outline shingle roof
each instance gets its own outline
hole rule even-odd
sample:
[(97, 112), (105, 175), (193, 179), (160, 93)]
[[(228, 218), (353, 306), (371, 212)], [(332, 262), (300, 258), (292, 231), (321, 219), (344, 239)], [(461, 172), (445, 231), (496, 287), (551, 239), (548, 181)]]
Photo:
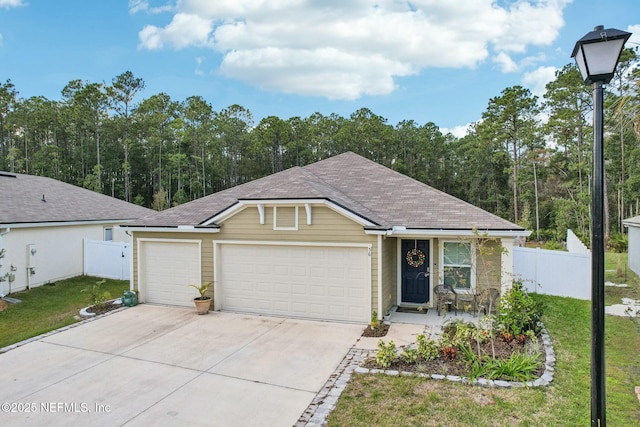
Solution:
[(0, 172), (0, 224), (95, 221), (104, 220), (131, 220), (157, 213), (152, 210), (50, 178), (29, 175)]
[(482, 230), (509, 230), (521, 232), (524, 228), (404, 175), (351, 152), (347, 152), (303, 167), (296, 167), (195, 200), (128, 224), (132, 226), (159, 227), (175, 227), (181, 225), (198, 226), (241, 200), (306, 199), (321, 199), (328, 200), (377, 225), (372, 228), (389, 229), (395, 226), (403, 226), (409, 229), (467, 230), (475, 228)]

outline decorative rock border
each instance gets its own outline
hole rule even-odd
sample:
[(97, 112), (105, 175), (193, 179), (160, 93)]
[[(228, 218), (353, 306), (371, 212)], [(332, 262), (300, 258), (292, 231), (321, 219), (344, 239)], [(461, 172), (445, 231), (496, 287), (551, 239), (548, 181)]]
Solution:
[[(549, 336), (546, 329), (542, 328), (541, 337), (545, 351), (545, 369), (542, 375), (534, 381), (522, 382), (518, 382), (499, 380), (490, 380), (481, 378), (471, 381), (468, 378), (452, 375), (431, 374), (392, 370), (374, 369), (365, 368), (359, 366), (354, 369), (356, 373), (366, 374), (367, 373), (378, 374), (378, 373), (396, 376), (400, 375), (405, 376), (415, 376), (434, 379), (435, 380), (443, 380), (486, 387), (516, 388), (523, 387), (539, 387), (549, 385), (553, 380), (556, 359), (554, 350)], [(374, 356), (375, 352), (370, 356)]]
[[(545, 352), (545, 369), (542, 375), (534, 381), (522, 382), (515, 382), (499, 380), (491, 380), (480, 378), (471, 382), (468, 378), (459, 376), (408, 372), (393, 370), (371, 369), (359, 366), (368, 358), (375, 357), (376, 350), (369, 350), (354, 348), (350, 350), (323, 387), (317, 394), (311, 403), (300, 417), (294, 427), (315, 427), (326, 426), (328, 416), (335, 407), (340, 396), (346, 387), (353, 373), (364, 374), (383, 374), (395, 376), (414, 376), (474, 385), (485, 387), (516, 388), (531, 387), (541, 387), (549, 385), (553, 380), (556, 359), (551, 340), (544, 326), (541, 332), (541, 338)], [(640, 386), (635, 389), (640, 392)]]
[[(81, 309), (79, 313), (80, 317), (84, 318), (84, 319), (88, 318), (92, 318), (96, 316), (98, 314), (91, 312), (87, 311), (91, 308), (95, 306), (96, 305), (91, 305)], [(118, 305), (123, 306), (121, 298), (117, 298), (106, 301), (106, 303), (111, 303), (114, 305)], [(112, 311), (119, 310), (117, 309), (113, 309)]]

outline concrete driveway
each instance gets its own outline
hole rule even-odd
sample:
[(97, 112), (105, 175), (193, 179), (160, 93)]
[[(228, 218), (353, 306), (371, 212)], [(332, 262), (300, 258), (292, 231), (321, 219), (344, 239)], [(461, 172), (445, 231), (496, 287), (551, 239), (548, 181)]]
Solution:
[(21, 426), (103, 425), (108, 426), (187, 425), (218, 426), (290, 426), (294, 424), (361, 334), (364, 326), (213, 312), (201, 317), (189, 309), (140, 305), (35, 341), (0, 355), (0, 397), (2, 425)]

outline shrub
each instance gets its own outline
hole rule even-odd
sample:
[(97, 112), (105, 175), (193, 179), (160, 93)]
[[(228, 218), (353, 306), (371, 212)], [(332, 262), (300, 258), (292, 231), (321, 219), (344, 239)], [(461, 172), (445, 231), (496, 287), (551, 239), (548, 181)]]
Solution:
[(103, 310), (107, 301), (112, 298), (108, 291), (102, 291), (101, 286), (107, 281), (103, 279), (103, 280), (98, 281), (94, 285), (89, 285), (84, 289), (80, 292), (88, 292), (90, 295), (91, 306), (92, 304), (95, 308), (95, 309), (99, 311)]
[(386, 345), (382, 339), (378, 341), (378, 351), (376, 355), (376, 363), (381, 367), (385, 369), (389, 367), (392, 363), (396, 361), (397, 357), (396, 346), (393, 340)]
[(523, 287), (522, 283), (518, 281), (514, 281), (512, 288), (501, 297), (498, 304), (497, 327), (499, 331), (512, 336), (517, 336), (526, 333), (531, 330), (537, 335), (540, 331), (540, 321), (542, 316), (543, 308), (540, 303), (535, 302)]
[(439, 356), (438, 345), (434, 339), (427, 340), (425, 334), (421, 334), (417, 336), (417, 351), (420, 357), (426, 361), (430, 361), (435, 360)]
[(404, 348), (401, 356), (404, 362), (409, 364), (413, 364), (417, 362), (419, 355), (418, 350), (414, 349), (412, 349)]

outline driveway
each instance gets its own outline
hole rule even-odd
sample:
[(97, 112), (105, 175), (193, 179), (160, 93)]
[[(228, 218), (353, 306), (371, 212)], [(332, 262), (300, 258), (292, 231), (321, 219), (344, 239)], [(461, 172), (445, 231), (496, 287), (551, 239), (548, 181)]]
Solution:
[(291, 426), (296, 422), (362, 332), (362, 325), (309, 321), (215, 312), (199, 317), (194, 310), (147, 305), (140, 305), (35, 341), (0, 355), (0, 399), (2, 424), (14, 426), (102, 425), (117, 426), (178, 425), (227, 426)]

